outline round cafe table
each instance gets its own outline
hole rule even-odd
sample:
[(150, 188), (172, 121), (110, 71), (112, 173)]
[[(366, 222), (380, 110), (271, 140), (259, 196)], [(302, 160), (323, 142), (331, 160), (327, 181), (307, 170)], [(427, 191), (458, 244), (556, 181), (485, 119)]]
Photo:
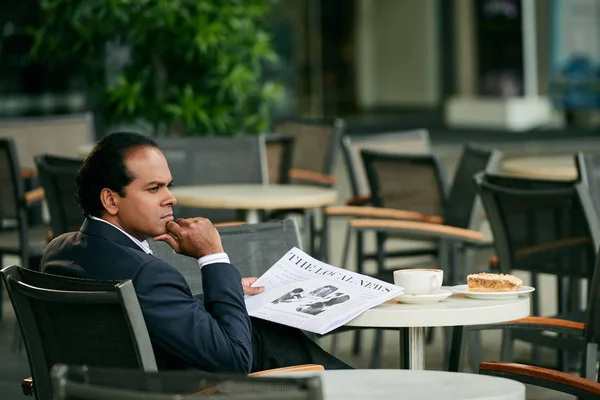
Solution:
[(323, 400), (386, 400), (397, 399), (444, 400), (525, 400), (525, 385), (519, 382), (503, 378), (474, 374), (438, 371), (381, 370), (332, 370), (316, 372), (301, 372), (272, 375), (271, 378), (283, 377), (320, 376), (323, 394)]
[(577, 179), (577, 171), (573, 155), (541, 155), (539, 156), (532, 156), (509, 159), (503, 162), (502, 167), (502, 172), (506, 174), (514, 176), (554, 180), (573, 180)]
[(259, 210), (296, 209), (309, 209), (327, 206), (336, 203), (338, 196), (337, 190), (333, 189), (302, 185), (250, 184), (226, 184), (224, 185), (212, 185), (182, 186), (173, 188), (172, 193), (176, 197), (178, 205), (206, 208), (231, 209), (245, 212), (245, 219), (247, 223), (259, 223)]
[[(504, 300), (483, 300), (468, 298), (463, 295), (454, 294), (446, 299), (435, 303), (419, 304), (408, 304), (400, 303), (393, 299), (364, 312), (357, 317), (345, 324), (345, 326), (368, 328), (399, 328), (401, 335), (400, 349), (402, 350), (405, 339), (408, 344), (408, 368), (414, 370), (425, 370), (424, 352), (425, 327), (443, 327), (450, 326), (454, 327), (453, 340), (462, 340), (462, 326), (505, 322), (530, 316), (530, 300), (528, 295), (521, 295), (516, 298)], [(458, 354), (450, 354), (450, 370), (457, 370)], [(408, 328), (408, 338), (403, 337), (404, 328)]]

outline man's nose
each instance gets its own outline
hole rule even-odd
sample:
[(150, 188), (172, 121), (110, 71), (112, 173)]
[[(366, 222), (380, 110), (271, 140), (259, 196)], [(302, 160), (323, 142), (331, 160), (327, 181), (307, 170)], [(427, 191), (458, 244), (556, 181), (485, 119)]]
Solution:
[(170, 190), (168, 190), (168, 196), (165, 203), (166, 205), (171, 206), (171, 207), (176, 205), (177, 203), (177, 201)]

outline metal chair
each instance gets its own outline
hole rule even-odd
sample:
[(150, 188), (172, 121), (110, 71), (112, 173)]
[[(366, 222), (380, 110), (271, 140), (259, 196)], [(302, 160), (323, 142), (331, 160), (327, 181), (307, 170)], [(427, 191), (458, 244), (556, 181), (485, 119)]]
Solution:
[[(557, 276), (557, 315), (551, 318), (540, 318), (539, 296), (532, 296), (532, 316), (509, 323), (468, 327), (469, 330), (482, 329), (503, 329), (502, 360), (512, 360), (512, 341), (519, 340), (557, 350), (558, 369), (564, 371), (568, 368), (568, 352), (578, 352), (587, 346), (586, 359), (593, 359), (595, 377), (598, 307), (600, 296), (600, 276), (594, 263), (600, 243), (600, 225), (593, 206), (587, 186), (583, 183), (570, 181), (552, 181), (481, 174), (475, 178), (494, 236), (500, 271), (507, 274), (515, 270), (532, 272), (532, 285), (540, 290), (537, 280), (537, 274), (549, 274)], [(462, 327), (454, 328), (450, 369), (459, 370), (460, 364)], [(587, 305), (582, 304), (581, 282), (584, 278), (588, 280)], [(588, 361), (581, 376), (590, 377), (592, 364)], [(533, 364), (539, 362), (534, 351)], [(559, 333), (553, 336), (547, 332)]]
[[(386, 208), (373, 208), (370, 189), (361, 153), (362, 149), (393, 154), (431, 155), (431, 147), (428, 132), (424, 130), (378, 133), (374, 133), (366, 135), (344, 135), (342, 139), (342, 150), (351, 188), (351, 196), (343, 206), (332, 206), (324, 208), (324, 234), (322, 239), (320, 252), (322, 260), (328, 261), (328, 245), (329, 225), (332, 218), (341, 217), (349, 218), (370, 217), (401, 218), (399, 219), (411, 218), (410, 214), (403, 213), (399, 210), (409, 210), (408, 204), (400, 204), (398, 209)], [(362, 260), (376, 259), (376, 254), (366, 254), (361, 251)], [(432, 254), (432, 251), (425, 251), (424, 254)]]
[[(241, 184), (239, 183), (249, 183), (262, 184), (268, 182), (265, 148), (265, 139), (263, 135), (230, 138), (220, 137), (190, 138), (162, 138), (157, 140), (158, 145), (167, 160), (175, 185)], [(235, 221), (238, 217), (235, 210), (207, 209), (176, 206), (175, 214), (181, 218), (203, 216), (215, 222)]]
[[(218, 230), (221, 236), (223, 246), (229, 257), (232, 264), (237, 267), (241, 274), (246, 277), (255, 276), (260, 276), (293, 247), (301, 248), (299, 233), (295, 220), (289, 220), (274, 221), (256, 224), (249, 224), (219, 227)], [(202, 293), (202, 280), (198, 268), (197, 260), (174, 252), (165, 242), (150, 242), (150, 247), (154, 255), (162, 259), (180, 271), (191, 289), (194, 295)]]
[(585, 154), (585, 153), (580, 152), (575, 155), (575, 163), (577, 168), (579, 180), (587, 186), (590, 193), (590, 197), (595, 209), (597, 215), (600, 216), (600, 155)]
[[(0, 266), (4, 255), (14, 255), (19, 256), (23, 265), (27, 268), (37, 268), (47, 242), (48, 226), (44, 225), (30, 227), (28, 215), (28, 207), (33, 204), (42, 200), (45, 192), (40, 188), (25, 192), (21, 178), (21, 170), (16, 148), (12, 138), (0, 138), (0, 185), (1, 189), (0, 194)], [(11, 221), (15, 226), (2, 229), (4, 221)], [(0, 285), (0, 320), (2, 316), (2, 285)]]
[(15, 266), (8, 266), (1, 271), (23, 337), (33, 379), (25, 380), (23, 384), (24, 392), (30, 395), (34, 394), (38, 400), (53, 399), (49, 373), (51, 366), (60, 362), (96, 366), (134, 368), (150, 371), (157, 371), (153, 350), (136, 294), (131, 281), (100, 281), (52, 275)]
[(513, 363), (499, 362), (484, 362), (479, 367), (479, 374), (493, 376), (515, 380), (529, 385), (533, 385), (550, 389), (573, 396), (578, 399), (591, 400), (600, 400), (600, 385), (597, 381), (546, 368)]
[(265, 135), (266, 153), (269, 182), (271, 184), (290, 184), (290, 171), (292, 167), (292, 159), (294, 152), (294, 137), (282, 134), (269, 134)]
[(83, 213), (77, 204), (75, 198), (76, 187), (75, 178), (83, 160), (45, 154), (34, 157), (39, 176), (41, 185), (45, 192), (50, 218), (50, 224), (52, 231), (52, 237), (56, 237), (64, 233), (78, 230), (83, 222), (84, 218)]
[[(465, 146), (458, 165), (452, 187), (448, 196), (442, 196), (443, 204), (439, 204), (435, 187), (441, 192), (443, 187), (440, 169), (435, 157), (424, 155), (397, 155), (363, 150), (362, 154), (370, 185), (373, 204), (384, 207), (397, 201), (403, 204), (412, 204), (412, 210), (402, 212), (414, 217), (401, 219), (371, 218), (360, 218), (349, 221), (342, 266), (346, 268), (351, 236), (355, 235), (358, 248), (364, 232), (374, 232), (377, 236), (378, 278), (393, 283), (393, 271), (385, 267), (385, 258), (408, 255), (385, 252), (384, 248), (386, 240), (393, 238), (411, 239), (431, 242), (437, 245), (437, 259), (440, 268), (444, 270), (445, 284), (457, 284), (472, 266), (474, 255), (474, 250), (487, 244), (479, 229), (483, 216), (482, 209), (472, 176), (481, 171), (498, 171), (502, 156), (499, 151), (483, 149), (472, 146)], [(406, 168), (406, 180), (417, 180), (416, 191), (408, 191), (403, 180), (391, 180), (389, 175), (394, 174), (394, 168)], [(375, 344), (372, 365), (376, 367), (379, 363), (382, 338), (382, 332), (378, 331)], [(434, 218), (429, 214), (443, 210), (441, 218)], [(361, 254), (357, 253), (358, 259), (357, 266), (362, 266)], [(478, 340), (474, 337), (473, 346), (477, 346)], [(413, 175), (408, 175), (411, 168)]]
[[(297, 120), (284, 121), (275, 125), (274, 133), (294, 137), (294, 147), (291, 170), (289, 171), (290, 183), (313, 185), (324, 187), (333, 187), (337, 181), (333, 176), (333, 170), (345, 124), (341, 118), (331, 121)], [(311, 254), (315, 255), (317, 239), (323, 240), (323, 227), (317, 228), (314, 215), (312, 210), (294, 209), (282, 210), (271, 213), (271, 218), (283, 218), (288, 214), (298, 214), (304, 216), (304, 225), (303, 229), (306, 233), (307, 243), (307, 251)]]
[(237, 400), (323, 400), (321, 380), (319, 376), (290, 378), (249, 377), (242, 375), (210, 374), (201, 372), (187, 371), (148, 372), (117, 369), (106, 369), (83, 366), (79, 367), (63, 365), (55, 365), (52, 370), (52, 382), (56, 400), (95, 400), (102, 399), (129, 400), (140, 399), (169, 400), (186, 397), (208, 399)]

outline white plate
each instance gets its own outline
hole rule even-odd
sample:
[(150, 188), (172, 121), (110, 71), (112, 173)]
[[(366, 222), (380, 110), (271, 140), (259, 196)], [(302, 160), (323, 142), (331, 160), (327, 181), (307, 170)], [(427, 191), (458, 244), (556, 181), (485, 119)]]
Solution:
[(466, 297), (475, 298), (473, 299), (495, 300), (508, 299), (515, 298), (522, 294), (533, 292), (536, 288), (529, 286), (521, 286), (517, 291), (509, 292), (472, 292), (468, 291), (468, 285), (466, 284), (451, 287), (450, 290), (455, 293), (460, 294), (465, 294)]
[(439, 289), (433, 293), (424, 295), (403, 294), (397, 297), (397, 299), (399, 302), (411, 304), (421, 304), (437, 302), (442, 300), (452, 295), (451, 291), (447, 289)]

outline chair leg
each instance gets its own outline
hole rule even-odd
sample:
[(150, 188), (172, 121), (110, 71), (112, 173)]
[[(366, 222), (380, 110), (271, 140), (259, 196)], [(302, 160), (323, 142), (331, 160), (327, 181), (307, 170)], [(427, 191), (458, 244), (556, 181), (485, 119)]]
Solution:
[(503, 329), (501, 333), (502, 337), (501, 342), (501, 353), (500, 357), (501, 361), (506, 362), (513, 362), (514, 356), (514, 345), (512, 337), (512, 331), (509, 329)]
[(583, 371), (581, 371), (581, 376), (585, 378), (593, 381), (597, 381), (597, 371), (596, 366), (598, 358), (598, 347), (596, 343), (587, 343), (585, 350), (583, 353)]
[(320, 239), (320, 249), (319, 253), (321, 261), (328, 263), (329, 261), (329, 253), (328, 244), (330, 231), (329, 228), (329, 219), (324, 212), (322, 215), (322, 223)]
[(482, 356), (483, 348), (481, 342), (481, 332), (477, 330), (472, 330), (467, 332), (467, 337), (468, 357), (471, 369), (474, 373), (478, 371), (480, 365), (483, 360)]
[[(358, 273), (363, 273), (363, 253), (364, 233), (360, 231), (356, 231), (356, 268)], [(356, 330), (354, 334), (353, 345), (352, 350), (352, 354), (356, 356), (361, 353), (361, 344), (362, 334), (360, 330)], [(350, 249), (348, 248), (346, 252)]]
[(448, 358), (448, 371), (453, 372), (459, 372), (461, 364), (461, 359), (464, 348), (463, 334), (464, 326), (455, 326), (452, 331), (452, 335), (449, 355)]
[(383, 339), (383, 330), (377, 329), (375, 332), (375, 336), (373, 345), (371, 361), (369, 368), (372, 369), (376, 369), (381, 368), (382, 357)]

